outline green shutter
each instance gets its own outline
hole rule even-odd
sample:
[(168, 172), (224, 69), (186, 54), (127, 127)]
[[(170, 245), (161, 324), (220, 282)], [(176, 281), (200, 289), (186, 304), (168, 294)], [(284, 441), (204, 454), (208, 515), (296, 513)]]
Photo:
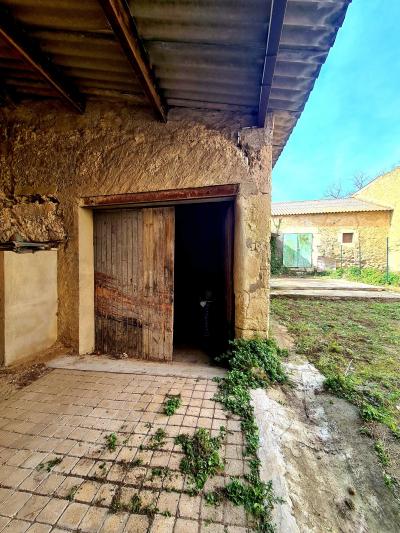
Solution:
[(284, 234), (283, 239), (283, 266), (290, 268), (297, 268), (297, 234)]
[(300, 234), (293, 233), (289, 234), (284, 234), (283, 239), (283, 263), (286, 268), (310, 268), (312, 265), (312, 243), (313, 235), (309, 233)]

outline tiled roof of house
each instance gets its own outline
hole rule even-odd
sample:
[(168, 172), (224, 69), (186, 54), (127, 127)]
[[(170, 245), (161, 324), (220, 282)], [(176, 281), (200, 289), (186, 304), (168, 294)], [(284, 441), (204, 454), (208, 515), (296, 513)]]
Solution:
[(304, 214), (335, 213), (350, 212), (387, 211), (391, 211), (392, 208), (357, 199), (353, 197), (338, 199), (330, 199), (284, 202), (280, 202), (272, 203), (272, 216), (278, 216)]

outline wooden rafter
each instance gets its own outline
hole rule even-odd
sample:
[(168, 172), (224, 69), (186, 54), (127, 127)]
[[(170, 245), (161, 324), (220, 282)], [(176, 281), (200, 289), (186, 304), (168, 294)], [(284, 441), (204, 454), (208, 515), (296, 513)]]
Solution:
[(267, 43), (266, 49), (260, 95), (258, 117), (258, 123), (259, 127), (264, 127), (266, 122), (268, 107), (272, 84), (277, 58), (282, 31), (285, 12), (286, 10), (287, 0), (271, 0), (271, 5)]
[(107, 19), (129, 62), (138, 77), (145, 92), (156, 114), (162, 121), (166, 122), (167, 118), (167, 111), (166, 106), (162, 99), (155, 80), (146, 51), (143, 45), (137, 29), (135, 21), (131, 13), (126, 0), (99, 0)]
[(82, 113), (84, 109), (84, 101), (83, 97), (74, 86), (53, 64), (46, 54), (42, 52), (39, 46), (20, 26), (9, 14), (8, 11), (0, 7), (0, 38), (3, 38), (12, 49), (16, 50), (33, 69), (46, 79), (61, 96), (75, 109)]

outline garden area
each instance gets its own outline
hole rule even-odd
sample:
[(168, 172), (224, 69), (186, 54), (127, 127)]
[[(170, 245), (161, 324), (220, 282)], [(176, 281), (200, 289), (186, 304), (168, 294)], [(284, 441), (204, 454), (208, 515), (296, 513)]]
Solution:
[(287, 328), (294, 340), (296, 353), (303, 355), (325, 376), (325, 388), (337, 395), (346, 399), (357, 407), (364, 424), (361, 430), (372, 439), (378, 457), (382, 465), (385, 483), (398, 499), (399, 487), (398, 483), (400, 468), (399, 440), (400, 436), (400, 306), (399, 302), (339, 301), (300, 299), (287, 299), (273, 299), (271, 303), (273, 317)]

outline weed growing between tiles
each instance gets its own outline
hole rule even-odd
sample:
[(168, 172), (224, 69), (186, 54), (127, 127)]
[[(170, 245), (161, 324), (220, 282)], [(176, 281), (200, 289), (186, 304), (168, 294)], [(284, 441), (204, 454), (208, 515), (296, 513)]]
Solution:
[(115, 451), (117, 444), (117, 437), (115, 433), (111, 433), (111, 434), (105, 436), (106, 446), (109, 452)]
[(254, 519), (254, 526), (257, 531), (269, 533), (275, 530), (271, 518), (271, 512), (275, 503), (280, 500), (274, 494), (271, 482), (267, 483), (260, 480), (260, 462), (257, 455), (259, 444), (259, 435), (251, 403), (250, 390), (260, 387), (264, 388), (273, 383), (283, 383), (287, 381), (287, 377), (283, 369), (281, 361), (286, 352), (278, 347), (274, 341), (261, 339), (244, 340), (240, 339), (231, 342), (231, 350), (219, 358), (219, 362), (226, 362), (230, 366), (226, 376), (214, 379), (218, 384), (219, 390), (215, 397), (223, 406), (225, 410), (240, 417), (242, 430), (246, 441), (245, 455), (248, 461), (250, 473), (245, 475), (245, 482), (236, 477), (232, 477), (230, 483), (225, 487), (207, 494), (205, 499), (209, 504), (218, 505), (224, 496), (235, 505), (241, 505)]
[(43, 470), (47, 472), (50, 472), (54, 467), (62, 462), (62, 457), (56, 457), (52, 459), (51, 459), (46, 462), (42, 463), (41, 463), (35, 468), (39, 471)]
[[(272, 531), (270, 512), (276, 499), (270, 485), (260, 481), (258, 455), (258, 433), (250, 403), (250, 389), (287, 380), (280, 365), (281, 352), (269, 341), (235, 341), (230, 352), (221, 357), (221, 361), (228, 361), (230, 368), (226, 375), (213, 384), (207, 379), (207, 385), (191, 380), (187, 387), (182, 387), (182, 395), (165, 393), (179, 391), (178, 386), (164, 389), (164, 396), (159, 396), (138, 428), (126, 421), (121, 426), (119, 431), (112, 431), (117, 424), (110, 424), (110, 432), (98, 434), (95, 446), (82, 453), (82, 462), (76, 472), (68, 473), (83, 478), (85, 487), (81, 490), (77, 477), (66, 486), (62, 497), (69, 501), (88, 502), (93, 491), (101, 486), (90, 505), (108, 508), (109, 513), (122, 513), (147, 515), (146, 522), (151, 529), (154, 520), (159, 523), (161, 516), (179, 519), (195, 516), (203, 524), (248, 526), (266, 533)], [(37, 468), (48, 472), (64, 458), (55, 456)], [(203, 505), (222, 506), (219, 510), (206, 509)], [(243, 459), (247, 462), (247, 475), (243, 477)], [(173, 415), (167, 415), (167, 405), (174, 408)], [(174, 454), (171, 464), (165, 454)], [(205, 484), (210, 479), (210, 487), (221, 487), (211, 490)], [(146, 412), (145, 403), (137, 411)], [(241, 507), (235, 512), (231, 504)], [(142, 418), (135, 414), (134, 421)], [(227, 428), (223, 425), (228, 417)], [(68, 471), (68, 463), (63, 470)]]
[(219, 453), (220, 448), (226, 433), (225, 427), (221, 426), (219, 433), (216, 437), (212, 437), (210, 433), (207, 429), (201, 428), (196, 431), (193, 436), (182, 434), (178, 435), (175, 439), (175, 443), (181, 445), (184, 455), (180, 463), (180, 468), (181, 472), (188, 475), (191, 482), (192, 486), (189, 492), (194, 495), (199, 493), (204, 486), (208, 478), (217, 474), (223, 471), (224, 465)]
[(166, 397), (164, 404), (164, 413), (168, 416), (172, 416), (181, 405), (182, 401), (181, 400), (181, 396), (180, 394), (174, 395), (168, 394)]

